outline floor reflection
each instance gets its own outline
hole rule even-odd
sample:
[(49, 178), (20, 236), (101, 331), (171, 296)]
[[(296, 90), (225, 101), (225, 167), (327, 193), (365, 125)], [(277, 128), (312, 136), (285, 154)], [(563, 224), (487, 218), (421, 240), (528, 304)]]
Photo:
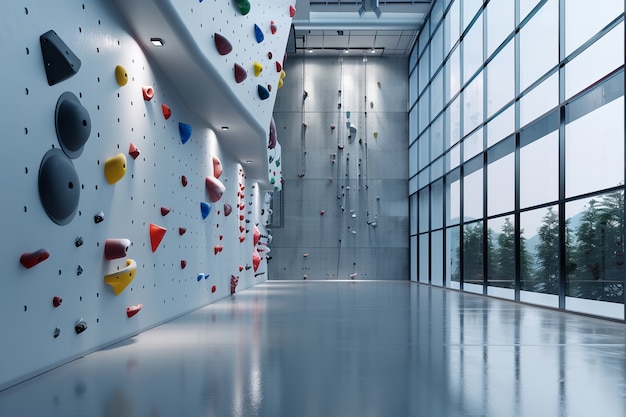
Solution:
[(626, 416), (626, 327), (622, 324), (543, 309), (443, 289), (402, 282), (269, 282), (54, 370), (0, 393), (0, 416), (8, 416), (250, 416), (584, 416), (597, 415)]

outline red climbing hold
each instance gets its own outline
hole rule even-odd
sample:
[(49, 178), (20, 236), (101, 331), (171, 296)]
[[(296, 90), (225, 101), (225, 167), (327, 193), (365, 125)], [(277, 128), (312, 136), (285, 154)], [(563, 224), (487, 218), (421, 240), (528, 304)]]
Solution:
[(292, 5), (290, 5), (289, 12), (291, 18), (293, 18), (295, 16), (296, 10), (294, 6)]
[(240, 233), (244, 233), (242, 232), (246, 229), (242, 226), (239, 226)]
[(140, 154), (140, 152), (136, 146), (131, 141), (129, 148), (128, 154), (135, 160)]
[(143, 86), (142, 88), (142, 92), (144, 100), (146, 101), (150, 101), (154, 96), (154, 89), (150, 86)]
[(225, 191), (225, 187), (218, 179), (213, 177), (207, 176), (206, 179), (206, 187), (209, 194), (209, 197), (212, 202), (216, 202), (220, 200), (222, 196)]
[(182, 260), (180, 261), (181, 269), (185, 269), (186, 265), (187, 267), (187, 262), (186, 260)]
[(223, 240), (223, 235), (219, 235), (219, 239), (220, 241)]
[(256, 272), (259, 266), (261, 261), (261, 257), (258, 251), (255, 249), (253, 252), (252, 256), (253, 266), (254, 272)]
[(226, 203), (224, 205), (224, 212), (225, 216), (229, 216), (231, 214), (232, 210), (232, 206), (230, 204)]
[(243, 271), (244, 267), (241, 265), (240, 264), (239, 269), (240, 272)]
[(179, 227), (179, 235), (181, 235), (181, 236), (185, 234), (187, 230), (187, 229), (183, 227)]
[(50, 255), (48, 251), (44, 249), (40, 249), (31, 253), (25, 253), (21, 255), (20, 259), (20, 263), (25, 267), (29, 269), (38, 264), (46, 260)]
[(239, 206), (239, 210), (244, 210), (245, 208), (245, 204), (241, 203)]
[(211, 289), (211, 292), (214, 293), (216, 292), (216, 287), (214, 284)]
[(127, 317), (130, 318), (137, 314), (142, 308), (142, 304), (138, 304), (128, 307), (127, 307), (126, 311), (127, 313)]
[(186, 177), (187, 176), (182, 175), (181, 178), (181, 182), (183, 187), (186, 187), (188, 183), (188, 181)]
[(221, 252), (222, 252), (223, 248), (223, 246), (221, 245), (215, 245), (214, 248), (214, 254), (216, 255)]
[(105, 256), (106, 260), (110, 260), (122, 258), (126, 257), (128, 248), (132, 242), (128, 239), (106, 239), (105, 244)]
[(166, 120), (170, 118), (172, 113), (170, 108), (166, 104), (162, 104), (162, 111), (163, 115)]
[(62, 303), (62, 297), (58, 296), (54, 296), (53, 299), (53, 306), (55, 307), (59, 307)]
[(270, 24), (271, 33), (274, 34), (276, 33), (277, 29), (276, 23), (272, 20)]
[(222, 35), (218, 33), (215, 33), (214, 38), (216, 47), (220, 55), (226, 55), (232, 52), (232, 46), (228, 40)]
[(240, 215), (239, 218), (240, 221), (243, 221), (244, 220), (244, 216), (242, 215)]
[(282, 66), (280, 62), (278, 61), (275, 62), (276, 66), (276, 70), (279, 74), (282, 70)]
[(219, 179), (222, 174), (223, 170), (221, 161), (216, 156), (212, 156), (213, 170), (214, 178)]
[(155, 224), (150, 224), (150, 238), (151, 242), (152, 252), (156, 251), (164, 236), (167, 230), (167, 229)]
[(170, 214), (171, 208), (165, 207), (161, 207), (161, 212), (162, 216), (166, 216), (169, 212)]
[(247, 77), (247, 72), (244, 67), (236, 63), (234, 65), (234, 69), (235, 79), (237, 83), (240, 83), (244, 81)]
[(256, 246), (258, 243), (260, 239), (260, 235), (261, 235), (260, 231), (256, 225), (255, 224), (253, 231), (254, 246)]
[(243, 243), (244, 242), (246, 237), (244, 236), (240, 236), (239, 239), (240, 243)]

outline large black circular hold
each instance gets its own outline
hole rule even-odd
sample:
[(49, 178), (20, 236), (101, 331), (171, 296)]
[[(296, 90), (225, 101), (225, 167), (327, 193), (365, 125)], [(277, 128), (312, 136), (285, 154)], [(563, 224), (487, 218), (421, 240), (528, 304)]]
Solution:
[(72, 162), (61, 150), (53, 148), (48, 151), (44, 156), (40, 165), (38, 183), (39, 194), (41, 202), (46, 212), (52, 221), (60, 225), (65, 225), (72, 221), (77, 211), (80, 197), (80, 185), (77, 173)]
[(55, 124), (57, 136), (61, 147), (67, 156), (73, 159), (79, 157), (82, 153), (84, 145), (88, 139), (91, 129), (91, 123), (89, 114), (86, 108), (82, 106), (78, 98), (72, 92), (65, 92), (58, 99), (55, 112)]

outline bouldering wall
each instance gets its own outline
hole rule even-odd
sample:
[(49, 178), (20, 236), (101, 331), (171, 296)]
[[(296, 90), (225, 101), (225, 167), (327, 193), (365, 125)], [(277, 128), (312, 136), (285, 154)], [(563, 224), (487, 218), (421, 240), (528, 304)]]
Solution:
[[(262, 144), (254, 160), (247, 161), (222, 142), (237, 140), (235, 125), (229, 138), (194, 106), (203, 100), (184, 95), (167, 69), (154, 64), (117, 7), (109, 2), (81, 2), (61, 0), (52, 2), (13, 2), (4, 6), (0, 21), (3, 27), (2, 46), (5, 65), (0, 83), (6, 105), (0, 115), (0, 131), (3, 139), (1, 192), (4, 196), (0, 219), (2, 246), (0, 257), (5, 272), (0, 280), (0, 321), (3, 331), (0, 361), (0, 389), (4, 388), (266, 280), (269, 234), (265, 226), (269, 215), (270, 176), (277, 168), (268, 158), (280, 158), (280, 151), (268, 149), (271, 111), (256, 112), (265, 106), (257, 93), (258, 80), (245, 86), (246, 92), (227, 94), (222, 107), (253, 107), (240, 115), (239, 125), (264, 125), (255, 139)], [(224, 27), (226, 18), (239, 23), (231, 28), (231, 40), (249, 37), (243, 24), (255, 19), (266, 28), (266, 42), (281, 61), (288, 34), (289, 2), (279, 1), (271, 6), (281, 10), (277, 34), (271, 34), (270, 12), (254, 1), (244, 18), (236, 2), (194, 2), (195, 15)], [(238, 58), (251, 74), (259, 50), (237, 49)], [(226, 92), (242, 86), (233, 80), (216, 79)], [(276, 84), (285, 77), (274, 70), (274, 77), (264, 79), (263, 85)], [(205, 42), (215, 49), (215, 41), (209, 35)], [(189, 26), (189, 32), (199, 37), (202, 33)], [(183, 59), (176, 64), (184, 70), (186, 63)]]
[(308, 55), (304, 57), (290, 57), (286, 64), (289, 81), (277, 97), (274, 116), (283, 154), (289, 156), (282, 166), (284, 182), (280, 198), (280, 218), (273, 217), (271, 229), (274, 237), (269, 267), (271, 279), (408, 279), (408, 201), (406, 197), (408, 164), (407, 76), (404, 58), (348, 57), (313, 57)]

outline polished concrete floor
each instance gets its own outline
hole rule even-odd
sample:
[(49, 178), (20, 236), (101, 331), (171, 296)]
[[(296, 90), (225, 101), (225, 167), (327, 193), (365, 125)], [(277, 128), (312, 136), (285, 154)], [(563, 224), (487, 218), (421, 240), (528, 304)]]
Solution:
[(111, 417), (290, 416), (394, 417), (399, 416), (626, 416), (626, 325), (405, 282), (267, 282), (147, 332), (63, 366), (0, 393), (0, 416), (102, 416)]

